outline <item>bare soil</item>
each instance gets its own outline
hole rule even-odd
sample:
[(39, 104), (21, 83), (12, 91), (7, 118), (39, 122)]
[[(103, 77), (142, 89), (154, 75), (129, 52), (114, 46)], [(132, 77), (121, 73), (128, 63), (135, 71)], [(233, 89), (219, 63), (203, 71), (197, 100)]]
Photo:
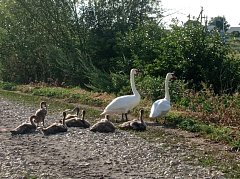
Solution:
[[(156, 126), (166, 134), (154, 142), (145, 139), (134, 133), (118, 130), (114, 133), (103, 134), (101, 133), (92, 133), (89, 129), (69, 128), (68, 132), (60, 134), (48, 136), (44, 136), (38, 132), (31, 134), (12, 136), (8, 131), (27, 120), (29, 116), (35, 112), (36, 108), (0, 97), (0, 179), (6, 179), (31, 178), (54, 179), (60, 178), (61, 179), (94, 178), (114, 179), (157, 178), (181, 178), (185, 179), (190, 178), (224, 178), (223, 173), (217, 170), (213, 167), (204, 167), (199, 165), (198, 160), (198, 153), (208, 147), (205, 141), (196, 144), (197, 148), (192, 146), (194, 136), (188, 136), (183, 140), (177, 141), (173, 144), (169, 143), (170, 137), (172, 142), (179, 134), (186, 137), (186, 134)], [(48, 115), (46, 121), (47, 126), (61, 118), (61, 112), (57, 112), (53, 115)]]

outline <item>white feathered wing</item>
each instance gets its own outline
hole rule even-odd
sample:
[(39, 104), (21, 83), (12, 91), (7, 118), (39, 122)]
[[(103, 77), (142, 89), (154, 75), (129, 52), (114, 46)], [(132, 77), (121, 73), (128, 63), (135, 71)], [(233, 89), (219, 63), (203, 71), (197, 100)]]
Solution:
[(140, 96), (132, 95), (124, 95), (126, 96), (121, 96), (116, 98), (110, 103), (107, 105), (102, 114), (111, 113), (117, 113), (121, 114), (122, 113), (126, 113), (137, 105), (140, 101)]
[(160, 99), (156, 101), (152, 104), (151, 111), (149, 117), (152, 118), (161, 117), (167, 114), (167, 112), (171, 109), (170, 102), (168, 100), (164, 98), (165, 99)]

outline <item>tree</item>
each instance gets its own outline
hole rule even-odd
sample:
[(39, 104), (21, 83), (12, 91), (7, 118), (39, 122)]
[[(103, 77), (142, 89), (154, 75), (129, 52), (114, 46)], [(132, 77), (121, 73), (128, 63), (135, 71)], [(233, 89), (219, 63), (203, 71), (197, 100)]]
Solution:
[[(18, 82), (41, 81), (45, 81), (49, 78), (57, 79), (61, 81), (67, 78), (68, 82), (75, 84), (84, 84), (86, 79), (84, 76), (84, 69), (87, 65), (89, 60), (87, 56), (87, 32), (81, 18), (79, 18), (77, 9), (78, 1), (64, 0), (55, 1), (51, 0), (38, 0), (34, 1), (18, 0), (14, 1), (9, 0), (1, 4), (4, 10), (0, 20), (1, 27), (7, 31), (5, 38), (8, 40), (2, 41), (0, 45), (3, 52), (1, 60), (4, 71), (3, 73), (5, 80), (10, 80)], [(9, 66), (15, 67), (17, 68), (9, 68)]]
[(215, 17), (211, 18), (211, 19), (208, 24), (208, 25), (212, 25), (216, 26), (216, 27), (220, 33), (224, 28), (224, 32), (225, 32), (229, 29), (230, 25), (226, 20), (227, 19), (223, 16), (224, 17), (220, 16)]
[[(108, 73), (119, 69), (118, 65), (124, 55), (118, 52), (116, 46), (116, 37), (123, 35), (130, 30), (136, 29), (140, 26), (144, 26), (146, 22), (154, 21), (161, 16), (158, 4), (160, 0), (134, 0), (130, 1), (124, 0), (90, 0), (86, 1), (70, 0), (8, 0), (3, 0), (1, 4), (0, 32), (3, 36), (0, 43), (1, 53), (1, 57), (0, 62), (3, 79), (23, 83), (31, 81), (47, 81), (48, 78), (58, 79), (62, 82), (65, 78), (69, 82), (75, 85), (83, 85), (88, 82), (89, 71), (88, 66), (97, 68)], [(92, 61), (93, 65), (89, 65)]]
[[(170, 69), (175, 70), (177, 74), (190, 83), (191, 87), (195, 86), (197, 89), (201, 89), (202, 85), (200, 84), (203, 82), (212, 87), (216, 93), (220, 93), (224, 91), (234, 91), (238, 88), (236, 84), (239, 79), (239, 75), (231, 75), (235, 72), (234, 68), (239, 68), (238, 63), (231, 67), (231, 66), (235, 60), (230, 59), (229, 55), (231, 51), (230, 47), (226, 44), (223, 43), (221, 38), (217, 32), (208, 33), (205, 29), (201, 24), (193, 24), (189, 23), (182, 27), (174, 25), (171, 30), (166, 37), (167, 38), (162, 38), (162, 43), (163, 45), (161, 54), (155, 64), (153, 64), (153, 69), (157, 67), (162, 67), (161, 71), (165, 71)], [(231, 83), (229, 83), (229, 79), (231, 79)]]
[(93, 53), (92, 58), (94, 65), (106, 71), (114, 70), (116, 67), (116, 61), (122, 58), (123, 54), (116, 51), (116, 40), (119, 36), (123, 36), (129, 31), (133, 31), (141, 26), (142, 27), (150, 21), (155, 21), (161, 17), (161, 9), (159, 5), (159, 0), (120, 0), (98, 0), (93, 2), (89, 0), (88, 7), (89, 8), (85, 8), (85, 11), (87, 26), (90, 27), (91, 39), (91, 48)]

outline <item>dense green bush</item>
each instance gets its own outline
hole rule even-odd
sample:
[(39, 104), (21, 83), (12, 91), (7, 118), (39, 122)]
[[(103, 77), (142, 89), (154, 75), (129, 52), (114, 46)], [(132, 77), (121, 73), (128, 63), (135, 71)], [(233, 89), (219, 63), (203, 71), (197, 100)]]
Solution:
[[(59, 84), (74, 85), (90, 88), (99, 91), (112, 92), (116, 94), (125, 94), (130, 92), (129, 77), (130, 68), (139, 68), (144, 74), (138, 85), (142, 90), (143, 95), (154, 100), (163, 95), (160, 87), (166, 74), (175, 71), (177, 76), (190, 87), (201, 91), (203, 82), (217, 94), (226, 93), (233, 93), (238, 90), (240, 78), (240, 56), (232, 52), (229, 45), (223, 42), (218, 31), (208, 32), (205, 27), (199, 21), (189, 21), (180, 26), (173, 22), (170, 29), (166, 29), (159, 21), (162, 13), (158, 0), (146, 0), (120, 1), (115, 0), (79, 1), (62, 0), (58, 1), (48, 0), (3, 0), (0, 5), (0, 79), (11, 82), (22, 83), (55, 81)], [(172, 99), (187, 104), (187, 100), (176, 97), (180, 91), (173, 91)], [(179, 84), (177, 88), (173, 87), (172, 90), (186, 88)], [(153, 17), (151, 14), (158, 15)]]
[(16, 84), (15, 83), (7, 82), (0, 81), (0, 88), (4, 90), (15, 90), (16, 88)]
[(182, 26), (180, 26), (173, 24), (171, 30), (165, 30), (161, 27), (148, 24), (144, 27), (140, 27), (134, 31), (131, 31), (125, 34), (127, 35), (122, 37), (118, 44), (121, 51), (125, 53), (127, 59), (131, 60), (131, 65), (144, 70), (145, 74), (157, 77), (159, 76), (164, 77), (166, 73), (175, 71), (179, 78), (185, 80), (190, 88), (201, 89), (201, 83), (203, 82), (212, 87), (216, 93), (220, 93), (233, 92), (237, 90), (240, 79), (239, 71), (240, 65), (240, 57), (229, 55), (233, 53), (229, 45), (224, 43), (221, 38), (219, 32), (215, 31), (209, 33), (203, 25), (195, 21), (191, 21)]

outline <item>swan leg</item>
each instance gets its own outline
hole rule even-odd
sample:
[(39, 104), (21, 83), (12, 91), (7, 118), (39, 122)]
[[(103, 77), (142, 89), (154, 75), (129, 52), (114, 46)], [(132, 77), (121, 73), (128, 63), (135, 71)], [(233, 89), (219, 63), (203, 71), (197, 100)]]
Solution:
[(122, 113), (122, 121), (124, 121), (124, 113)]
[(163, 124), (166, 125), (166, 116), (164, 116), (164, 119)]
[[(127, 113), (122, 113), (121, 116), (122, 114), (121, 120), (120, 118), (121, 122), (128, 121)], [(117, 119), (116, 122), (118, 122)]]
[(127, 122), (128, 120), (127, 113), (125, 113), (125, 118)]
[(122, 113), (121, 116), (121, 118), (115, 120), (116, 123), (123, 122), (124, 122), (124, 113)]

